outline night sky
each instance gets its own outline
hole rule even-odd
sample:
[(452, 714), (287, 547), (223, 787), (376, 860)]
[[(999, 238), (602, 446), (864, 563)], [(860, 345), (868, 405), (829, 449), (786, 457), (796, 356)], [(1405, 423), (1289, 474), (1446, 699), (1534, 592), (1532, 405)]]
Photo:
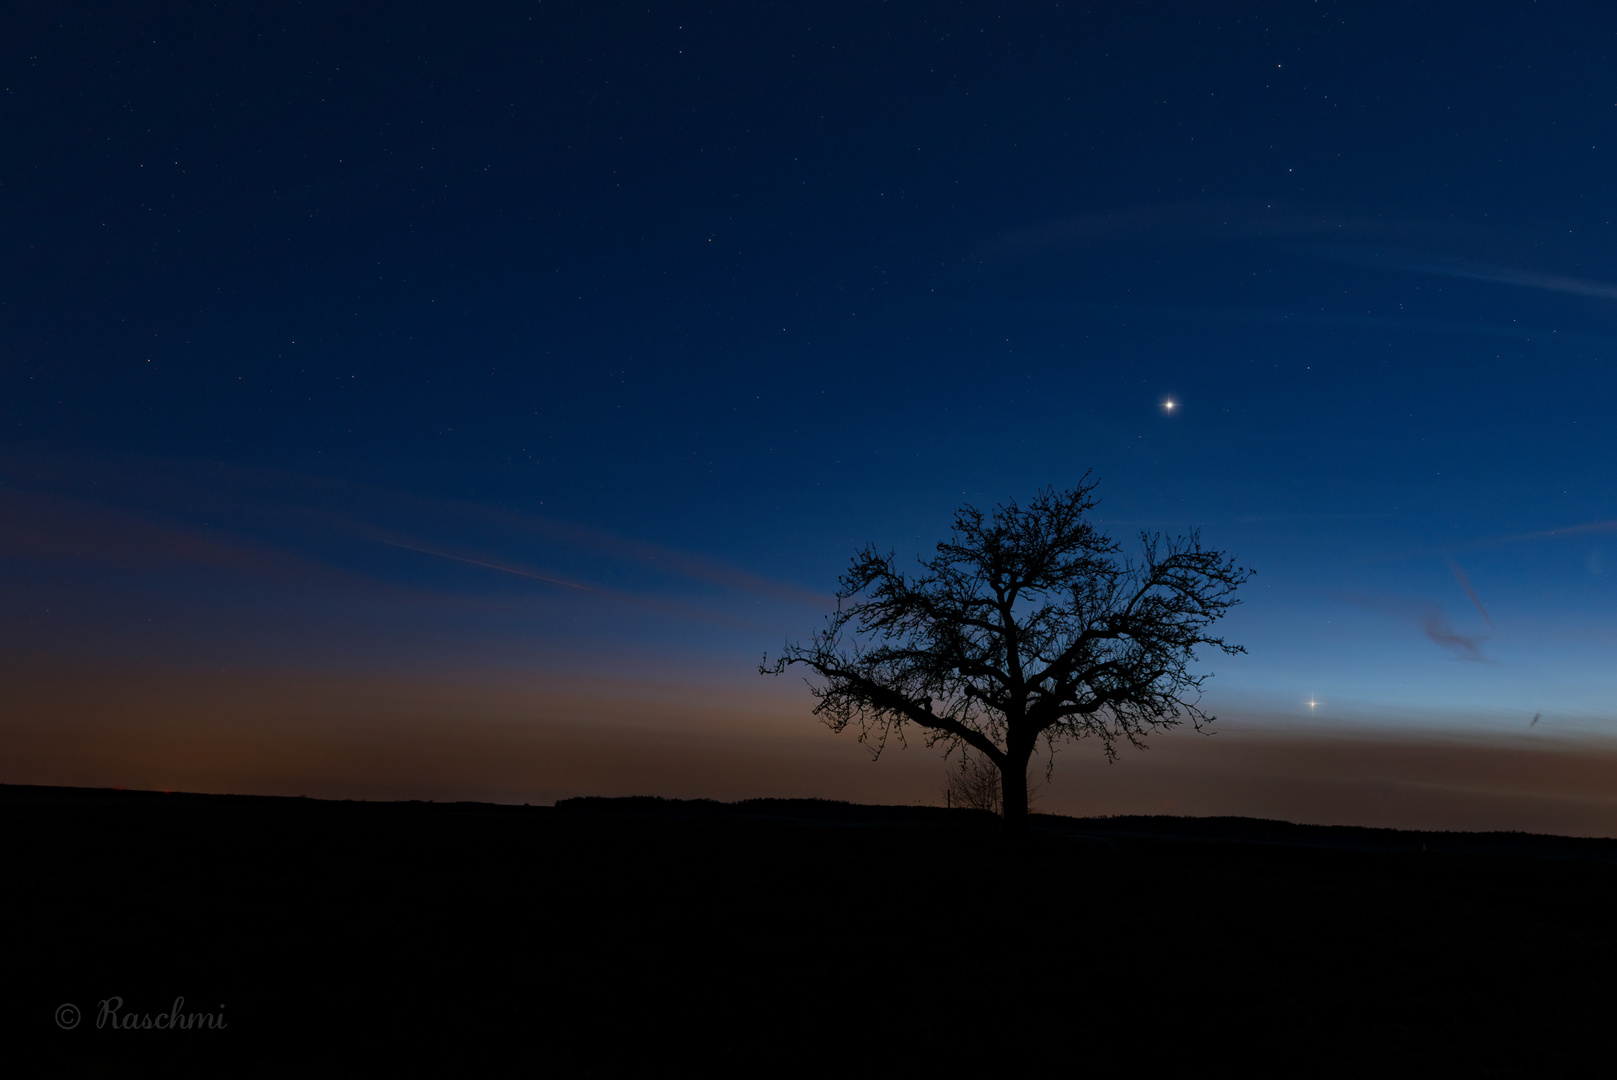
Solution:
[(1115, 536), (1192, 530), (1258, 572), (1221, 630), (1248, 655), (1204, 658), (1217, 737), (1177, 732), (1109, 767), (1087, 742), (1062, 752), (1041, 808), (1069, 812), (1235, 813), (1313, 821), (1617, 834), (1617, 439), (1606, 417), (1617, 388), (1617, 10), (1590, 3), (1297, 3), (1268, 4), (930, 4), (10, 5), (0, 30), (0, 218), (5, 246), (0, 345), (0, 782), (538, 803), (573, 794), (782, 795), (941, 803), (947, 765), (916, 741), (881, 758), (818, 725), (801, 680), (759, 678), (759, 657), (816, 630), (851, 554), (869, 540), (910, 559), (946, 536), (953, 513), (1099, 477), (1102, 523)]

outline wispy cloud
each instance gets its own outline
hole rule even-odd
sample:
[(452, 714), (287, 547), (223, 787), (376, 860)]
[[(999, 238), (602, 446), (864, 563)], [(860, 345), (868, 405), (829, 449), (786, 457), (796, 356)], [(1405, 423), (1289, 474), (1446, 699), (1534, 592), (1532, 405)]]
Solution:
[(1395, 250), (1378, 251), (1347, 248), (1326, 248), (1323, 253), (1335, 260), (1372, 269), (1423, 274), (1523, 287), (1604, 299), (1617, 299), (1617, 284), (1465, 260), (1430, 256)]
[(646, 594), (608, 588), (566, 579), (502, 561), (443, 550), (394, 538), (372, 535), (367, 538), (381, 544), (532, 581), (548, 584), (603, 600), (624, 603), (659, 613), (716, 625), (757, 629), (746, 621), (721, 612), (686, 604), (672, 603)]
[(441, 551), (396, 539), (375, 535), (366, 538), (382, 544), (438, 558), (462, 563), (583, 592), (595, 591), (586, 585), (556, 577), (483, 559)]
[(227, 663), (265, 656), (421, 655), (431, 641), (436, 656), (517, 655), (537, 646), (550, 661), (584, 641), (634, 642), (640, 656), (650, 634), (675, 653), (707, 639), (707, 628), (771, 637), (829, 609), (834, 601), (727, 564), (723, 560), (592, 527), (492, 506), (295, 474), (160, 462), (20, 461), (0, 462), (0, 555), (19, 588), (0, 622), (0, 643), (48, 656), (79, 649), (103, 656), (206, 655)]
[(1455, 560), (1449, 559), (1448, 564), (1454, 576), (1478, 612), (1492, 630), (1494, 623), (1484, 604), (1463, 570)]
[(1085, 302), (1023, 302), (1017, 306), (1022, 310), (1057, 313), (1090, 322), (1156, 324), (1166, 322), (1195, 323), (1292, 328), (1300, 330), (1394, 331), (1447, 336), (1477, 336), (1544, 341), (1552, 338), (1557, 341), (1612, 345), (1614, 337), (1514, 323), (1478, 322), (1399, 315), (1379, 315), (1334, 311), (1289, 311), (1158, 304), (1104, 304)]
[(189, 569), (230, 573), (243, 576), (282, 580), (331, 569), (273, 544), (259, 542), (229, 530), (198, 527), (133, 510), (68, 495), (5, 488), (0, 490), (0, 553), (13, 560), (100, 565), (126, 571), (167, 571)]
[(1509, 535), (1478, 542), (1474, 546), (1565, 538), (1583, 535), (1610, 533), (1617, 532), (1617, 520), (1607, 520), (1527, 533)]
[(1486, 634), (1466, 634), (1456, 629), (1442, 605), (1432, 602), (1418, 602), (1398, 597), (1381, 595), (1344, 595), (1339, 598), (1344, 602), (1389, 616), (1399, 621), (1417, 626), (1428, 639), (1458, 659), (1474, 662), (1492, 662), (1482, 651), (1481, 646), (1492, 635)]
[(1345, 513), (1291, 512), (1279, 512), (1257, 513), (1237, 515), (1231, 520), (1243, 524), (1324, 523), (1351, 521), (1384, 520), (1393, 516), (1391, 512), (1371, 513)]
[[(835, 602), (832, 598), (737, 567), (708, 554), (684, 550), (588, 525), (474, 502), (441, 499), (401, 490), (270, 470), (191, 465), (182, 462), (12, 461), (0, 466), (0, 499), (31, 499), (54, 506), (70, 506), (77, 525), (67, 522), (64, 511), (11, 513), (0, 519), (0, 545), (60, 556), (76, 551), (84, 558), (108, 558), (113, 553), (103, 545), (91, 553), (88, 537), (107, 536), (129, 547), (136, 539), (151, 558), (169, 561), (241, 560), (240, 547), (296, 553), (303, 561), (340, 561), (348, 573), (366, 574), (364, 558), (339, 559), (335, 549), (345, 540), (382, 541), (463, 562), (482, 560), (493, 570), (528, 565), (535, 550), (545, 550), (557, 564), (589, 564), (595, 569), (641, 567), (657, 576), (700, 583), (756, 599), (823, 609)], [(562, 586), (601, 589), (588, 583), (593, 574), (558, 570), (523, 570), (523, 574)], [(91, 529), (81, 523), (93, 519), (102, 523)]]
[(1581, 536), (1617, 533), (1617, 520), (1605, 520), (1549, 529), (1487, 537), (1462, 543), (1445, 544), (1440, 547), (1410, 548), (1387, 554), (1353, 561), (1368, 563), (1400, 562), (1415, 559), (1429, 559), (1435, 554), (1448, 559), (1454, 552), (1473, 551), (1513, 544), (1574, 538)]
[(1049, 220), (999, 234), (988, 247), (1006, 252), (1027, 251), (1129, 235), (1155, 234), (1177, 239), (1230, 239), (1320, 237), (1358, 237), (1406, 235), (1413, 226), (1370, 217), (1345, 215), (1328, 207), (1295, 203), (1251, 202), (1226, 203), (1182, 202), (1121, 209)]
[(1448, 650), (1460, 659), (1479, 662), (1488, 659), (1481, 653), (1480, 644), (1487, 639), (1487, 635), (1464, 635), (1455, 630), (1444, 611), (1439, 605), (1431, 604), (1422, 608), (1421, 625), (1424, 632), (1431, 641)]
[(987, 249), (1010, 254), (1129, 237), (1208, 241), (1265, 240), (1285, 241), (1297, 252), (1375, 270), (1422, 274), (1542, 290), (1601, 299), (1617, 299), (1617, 283), (1496, 264), (1486, 261), (1446, 256), (1376, 244), (1424, 244), (1472, 247), (1498, 242), (1499, 237), (1483, 230), (1436, 223), (1345, 214), (1330, 207), (1297, 203), (1249, 202), (1231, 203), (1185, 202), (1126, 208), (1049, 220), (998, 234)]
[(517, 532), (557, 540), (581, 550), (607, 554), (736, 592), (792, 603), (823, 607), (833, 604), (835, 599), (752, 573), (705, 555), (623, 536), (592, 527), (545, 517), (459, 504), (443, 503), (468, 514), (478, 515), (491, 522), (501, 524)]

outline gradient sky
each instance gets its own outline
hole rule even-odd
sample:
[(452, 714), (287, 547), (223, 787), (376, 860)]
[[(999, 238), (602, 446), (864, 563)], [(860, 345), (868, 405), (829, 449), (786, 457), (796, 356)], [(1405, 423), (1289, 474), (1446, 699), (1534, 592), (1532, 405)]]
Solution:
[[(935, 799), (945, 767), (915, 746), (869, 766), (863, 749), (816, 726), (801, 682), (757, 678), (758, 657), (816, 629), (850, 554), (866, 542), (927, 554), (963, 501), (986, 507), (1094, 472), (1112, 535), (1193, 529), (1259, 572), (1224, 629), (1249, 655), (1207, 663), (1224, 742), (1183, 739), (1105, 770), (1082, 743), (1061, 758), (1046, 806), (1085, 812), (1163, 809), (1395, 824), (1449, 823), (1617, 834), (1617, 438), (1606, 418), (1617, 382), (1617, 11), (1590, 4), (1287, 3), (1212, 15), (1205, 4), (999, 5), (230, 4), (159, 11), (119, 5), (11, 5), (0, 26), (0, 213), (7, 253), (0, 304), (0, 780), (381, 797), (548, 799), (585, 792)], [(1312, 803), (1328, 773), (1338, 801)]]

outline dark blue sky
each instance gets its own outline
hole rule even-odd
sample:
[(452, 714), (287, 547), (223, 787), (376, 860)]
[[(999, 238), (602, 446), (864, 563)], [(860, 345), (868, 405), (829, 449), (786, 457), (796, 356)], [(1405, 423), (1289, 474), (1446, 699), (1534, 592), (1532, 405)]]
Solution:
[(1216, 705), (1269, 723), (1597, 737), (1617, 731), (1612, 399), (1617, 348), (1617, 13), (1592, 4), (1347, 4), (1287, 2), (1213, 15), (1203, 4), (421, 5), (12, 6), (0, 36), (0, 220), (7, 251), (0, 302), (1, 641), (27, 671), (308, 672), (496, 672), (517, 684), (590, 677), (596, 686), (697, 684), (738, 701), (755, 692), (757, 655), (813, 630), (849, 554), (867, 540), (918, 554), (940, 539), (960, 502), (988, 505), (1095, 473), (1113, 534), (1194, 528), (1259, 572), (1226, 630), (1250, 655), (1216, 665)]

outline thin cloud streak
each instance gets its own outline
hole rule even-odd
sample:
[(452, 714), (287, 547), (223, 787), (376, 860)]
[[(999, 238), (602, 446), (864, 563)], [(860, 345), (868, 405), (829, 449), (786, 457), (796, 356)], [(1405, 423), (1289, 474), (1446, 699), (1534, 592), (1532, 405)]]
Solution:
[(458, 562), (585, 592), (596, 592), (591, 587), (570, 581), (492, 562), (449, 553), (374, 535), (364, 537), (374, 542), (439, 558)]
[(1537, 540), (1554, 539), (1572, 536), (1617, 532), (1617, 520), (1607, 520), (1529, 533), (1512, 535), (1479, 542), (1476, 546), (1484, 544), (1501, 544)]
[[(128, 476), (119, 466), (21, 478), (15, 460), (0, 472), (0, 555), (20, 577), (0, 629), (8, 647), (110, 657), (176, 655), (199, 649), (224, 663), (270, 654), (303, 655), (329, 639), (331, 657), (382, 650), (405, 656), (450, 625), (466, 640), (575, 640), (579, 634), (645, 634), (654, 628), (643, 618), (610, 613), (615, 604), (676, 620), (687, 629), (662, 632), (677, 644), (699, 625), (774, 637), (781, 623), (745, 596), (804, 604), (801, 593), (700, 558), (568, 526), (526, 528), (519, 515), (325, 483), (292, 484), (286, 476), (189, 469)], [(546, 553), (606, 575), (621, 572), (625, 558), (662, 568), (662, 580), (623, 589), (602, 588), (587, 574), (530, 566), (499, 549), (532, 548), (537, 534), (560, 539)], [(551, 598), (489, 582), (446, 582), (439, 574), (377, 555), (389, 548), (555, 589)], [(680, 579), (732, 586), (729, 596), (680, 585)], [(597, 616), (559, 598), (583, 595)], [(28, 621), (49, 612), (43, 628)]]
[(753, 574), (706, 556), (615, 534), (591, 527), (544, 517), (478, 508), (491, 520), (508, 522), (521, 529), (569, 543), (582, 550), (607, 552), (656, 569), (672, 570), (686, 577), (741, 593), (820, 608), (833, 604), (835, 599)]
[(1484, 604), (1463, 570), (1455, 560), (1451, 559), (1447, 562), (1456, 579), (1490, 629), (1494, 629), (1494, 623)]
[(1603, 299), (1617, 299), (1617, 284), (1456, 259), (1423, 256), (1397, 251), (1357, 251), (1350, 249), (1328, 249), (1323, 252), (1328, 258), (1369, 269), (1414, 273), (1530, 288)]
[[(463, 534), (493, 531), (480, 537), (478, 546), (514, 544), (533, 537), (560, 544), (584, 556), (604, 555), (758, 598), (824, 610), (835, 603), (833, 598), (746, 571), (711, 557), (609, 532), (595, 527), (470, 502), (442, 499), (394, 489), (279, 471), (166, 461), (108, 462), (51, 458), (0, 463), (0, 477), (10, 481), (13, 494), (26, 489), (39, 498), (72, 500), (98, 515), (126, 514), (112, 503), (140, 502), (143, 520), (154, 515), (226, 522), (233, 533), (272, 533), (280, 537), (269, 546), (323, 546), (338, 537), (372, 540), (377, 536), (449, 531)], [(41, 551), (63, 550), (60, 540), (73, 536), (65, 531), (63, 537), (27, 538), (30, 548)], [(22, 514), (16, 519), (34, 521), (38, 516)], [(175, 543), (168, 558), (186, 546)], [(173, 526), (185, 532), (197, 532), (187, 526)]]
[(204, 527), (156, 520), (151, 516), (73, 496), (11, 489), (0, 491), (0, 552), (13, 560), (170, 572), (177, 570), (207, 571), (275, 581), (322, 579), (329, 584), (356, 578), (348, 571), (270, 543), (241, 535), (232, 529)]
[(1411, 231), (1430, 232), (1430, 228), (1411, 223), (1388, 222), (1380, 218), (1344, 216), (1326, 207), (1294, 203), (1250, 202), (1224, 204), (1205, 202), (1182, 202), (1144, 206), (1096, 214), (1088, 214), (1047, 221), (999, 234), (987, 245), (990, 251), (1019, 252), (1132, 235), (1153, 234), (1172, 239), (1220, 240), (1320, 236), (1373, 236), (1408, 235)]
[(1514, 324), (1471, 322), (1404, 316), (1382, 316), (1330, 311), (1289, 311), (1150, 304), (1104, 304), (1080, 302), (1025, 302), (1017, 306), (1033, 310), (1057, 312), (1092, 321), (1205, 322), (1237, 326), (1263, 326), (1287, 328), (1363, 331), (1391, 331), (1448, 336), (1476, 336), (1543, 341), (1552, 338), (1558, 342), (1609, 345), (1617, 342), (1617, 338)]
[(1551, 529), (1503, 535), (1456, 544), (1405, 550), (1392, 554), (1349, 560), (1357, 564), (1377, 564), (1430, 558), (1435, 553), (1448, 558), (1451, 552), (1471, 551), (1519, 543), (1570, 538), (1583, 535), (1617, 533), (1617, 520), (1607, 520)]
[(1419, 627), (1428, 639), (1463, 661), (1492, 663), (1481, 650), (1481, 644), (1489, 639), (1490, 635), (1468, 635), (1455, 629), (1442, 605), (1434, 603), (1418, 603), (1396, 597), (1345, 595), (1339, 598), (1343, 602), (1383, 614)]
[[(433, 521), (490, 526), (505, 534), (505, 540), (533, 537), (561, 543), (579, 553), (590, 555), (604, 554), (656, 570), (760, 598), (822, 608), (834, 603), (834, 599), (744, 571), (709, 557), (615, 534), (604, 530), (567, 521), (464, 502), (431, 498), (393, 490), (360, 488), (382, 505), (367, 514), (348, 509), (338, 513), (318, 510), (305, 511), (347, 533), (367, 539), (376, 539), (374, 520), (388, 504), (425, 516)], [(584, 588), (560, 578), (553, 583)], [(424, 553), (442, 555), (442, 551), (422, 549)], [(505, 565), (489, 564), (491, 569), (506, 569)]]
[(1605, 299), (1617, 299), (1617, 285), (1608, 283), (1479, 264), (1433, 262), (1424, 265), (1412, 264), (1406, 268), (1416, 272), (1456, 278), (1525, 287)]
[[(1476, 230), (1436, 227), (1428, 223), (1345, 216), (1324, 207), (1301, 204), (1253, 203), (1223, 204), (1184, 202), (1141, 207), (1053, 220), (999, 234), (986, 246), (990, 252), (1021, 253), (1088, 242), (1143, 236), (1185, 240), (1294, 240), (1328, 236), (1365, 241), (1423, 236), (1439, 241), (1469, 239), (1473, 244), (1486, 238)], [(1297, 251), (1372, 270), (1422, 274), (1541, 290), (1600, 299), (1617, 299), (1617, 283), (1561, 275), (1459, 258), (1426, 255), (1401, 249), (1340, 246), (1299, 247)], [(1301, 323), (1304, 316), (1287, 314), (1284, 319)], [(1443, 328), (1435, 321), (1428, 321), (1427, 329)]]
[(452, 553), (371, 535), (366, 538), (378, 543), (437, 558), (473, 566), (529, 580), (534, 580), (584, 593), (601, 599), (623, 603), (659, 613), (734, 629), (761, 630), (759, 626), (731, 616), (699, 608), (656, 600), (643, 595), (583, 584), (496, 562)]
[(1487, 635), (1464, 635), (1455, 630), (1441, 607), (1434, 604), (1424, 608), (1421, 620), (1422, 630), (1430, 640), (1454, 653), (1460, 659), (1473, 662), (1482, 662), (1487, 660), (1480, 650), (1480, 644), (1487, 639)]

